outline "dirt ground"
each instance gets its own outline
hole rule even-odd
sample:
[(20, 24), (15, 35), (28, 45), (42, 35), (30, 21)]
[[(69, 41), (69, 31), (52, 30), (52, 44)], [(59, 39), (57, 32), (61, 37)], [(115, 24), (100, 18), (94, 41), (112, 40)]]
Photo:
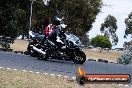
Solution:
[(12, 51), (26, 51), (27, 49), (27, 47), (29, 43), (29, 41), (23, 40), (15, 40), (13, 44), (10, 44), (11, 48), (12, 49), (14, 50)]
[[(99, 59), (103, 59), (107, 60), (111, 62), (116, 62), (117, 58), (124, 52), (116, 51), (109, 51), (111, 52), (104, 51), (101, 53), (100, 53), (97, 51), (95, 51), (91, 49), (83, 49), (88, 59), (93, 59), (98, 60)], [(11, 49), (12, 47), (13, 51), (26, 51), (27, 49), (28, 44), (29, 42), (25, 40), (15, 40), (13, 44), (11, 44)]]
[(118, 51), (108, 51), (110, 52), (106, 51), (102, 51), (101, 53), (97, 51), (95, 51), (91, 49), (84, 49), (85, 55), (86, 53), (87, 58), (92, 59), (99, 60), (97, 59), (102, 59), (107, 60), (111, 62), (116, 62), (117, 58), (121, 56), (120, 55), (124, 52)]

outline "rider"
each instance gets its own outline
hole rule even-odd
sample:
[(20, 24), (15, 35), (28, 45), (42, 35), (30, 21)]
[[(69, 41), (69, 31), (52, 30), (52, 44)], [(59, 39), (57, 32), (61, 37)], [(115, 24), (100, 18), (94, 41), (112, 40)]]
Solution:
[(61, 24), (62, 19), (61, 19), (56, 16), (52, 19), (52, 24), (54, 27), (52, 31), (48, 36), (48, 39), (54, 43), (58, 48), (64, 48), (63, 45), (64, 43), (59, 39), (60, 37), (61, 30), (62, 28), (60, 24)]
[(49, 35), (53, 30), (55, 26), (52, 24), (53, 22), (49, 24), (45, 27), (43, 32), (44, 36), (44, 37), (41, 43), (43, 44)]

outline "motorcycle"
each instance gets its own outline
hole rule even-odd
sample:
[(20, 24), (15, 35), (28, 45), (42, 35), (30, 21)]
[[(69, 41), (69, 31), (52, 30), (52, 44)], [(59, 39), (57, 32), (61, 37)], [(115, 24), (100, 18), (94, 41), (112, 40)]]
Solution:
[(61, 32), (61, 37), (59, 36), (57, 36), (57, 40), (56, 41), (63, 46), (62, 48), (58, 48), (53, 42), (48, 39), (46, 39), (46, 41), (42, 44), (41, 42), (44, 37), (44, 35), (40, 35), (36, 33), (33, 33), (31, 30), (29, 33), (32, 38), (32, 40), (28, 46), (28, 51), (30, 51), (30, 55), (38, 58), (39, 59), (45, 59), (43, 60), (52, 59), (57, 59), (61, 60), (72, 61), (77, 64), (83, 64), (86, 60), (86, 56), (81, 47), (81, 43), (79, 39), (79, 38), (72, 34), (68, 33)]

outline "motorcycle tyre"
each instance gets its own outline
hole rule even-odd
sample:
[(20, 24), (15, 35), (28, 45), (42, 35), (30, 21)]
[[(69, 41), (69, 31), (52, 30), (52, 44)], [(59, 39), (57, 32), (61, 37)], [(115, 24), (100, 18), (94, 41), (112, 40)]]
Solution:
[[(86, 60), (86, 56), (84, 52), (82, 51), (77, 51), (76, 53), (75, 51), (74, 58), (72, 58), (72, 61), (77, 64), (83, 64)], [(76, 57), (77, 56), (81, 57), (79, 58), (81, 59), (83, 60), (77, 60)]]

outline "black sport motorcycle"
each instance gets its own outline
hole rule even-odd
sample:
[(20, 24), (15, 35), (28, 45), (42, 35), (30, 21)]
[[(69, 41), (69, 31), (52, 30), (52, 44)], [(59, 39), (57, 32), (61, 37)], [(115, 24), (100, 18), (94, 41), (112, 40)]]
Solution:
[(62, 44), (62, 47), (60, 48), (57, 47), (53, 42), (48, 39), (46, 39), (46, 40), (42, 45), (42, 42), (41, 42), (44, 37), (44, 35), (40, 35), (36, 33), (33, 33), (31, 30), (29, 33), (32, 38), (31, 38), (32, 40), (28, 46), (27, 50), (29, 51), (31, 56), (37, 57), (39, 59), (45, 59), (43, 60), (52, 59), (57, 59), (61, 60), (72, 61), (77, 64), (83, 64), (86, 60), (86, 56), (81, 47), (81, 43), (78, 37), (75, 36), (75, 35), (62, 32), (61, 33), (59, 37), (57, 35), (57, 39), (56, 41), (60, 43), (58, 44)]

